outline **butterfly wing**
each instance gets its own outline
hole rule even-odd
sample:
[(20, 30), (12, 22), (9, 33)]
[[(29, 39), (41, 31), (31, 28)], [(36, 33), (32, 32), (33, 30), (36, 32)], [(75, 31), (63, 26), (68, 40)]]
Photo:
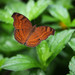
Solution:
[(28, 37), (30, 32), (31, 32), (32, 26), (31, 22), (24, 16), (18, 13), (14, 13), (12, 16), (14, 20), (14, 28), (15, 26), (14, 35), (15, 38), (19, 43), (24, 44), (26, 42), (27, 38)]
[(50, 27), (46, 26), (41, 26), (36, 28), (35, 28), (34, 32), (33, 32), (26, 42), (26, 45), (30, 47), (34, 47), (38, 45), (41, 41), (47, 39), (49, 37), (47, 36), (54, 35), (55, 30)]
[(40, 39), (40, 40), (44, 40), (48, 38), (48, 36), (53, 35), (54, 35), (55, 30), (52, 28), (48, 26), (39, 26), (41, 27), (37, 27), (35, 30), (35, 31), (38, 35)]
[(12, 16), (14, 20), (13, 26), (14, 24), (15, 29), (28, 29), (32, 28), (32, 23), (23, 15), (18, 13), (14, 13)]

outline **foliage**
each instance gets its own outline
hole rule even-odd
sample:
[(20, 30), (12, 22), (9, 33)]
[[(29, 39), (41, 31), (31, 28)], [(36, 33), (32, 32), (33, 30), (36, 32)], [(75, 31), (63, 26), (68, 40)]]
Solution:
[(69, 43), (69, 44), (74, 51), (75, 51), (75, 38), (72, 38), (70, 42)]
[[(66, 0), (30, 0), (26, 1), (22, 0), (23, 1), (19, 0), (0, 0), (0, 36), (0, 75), (6, 75), (7, 72), (8, 74), (9, 75), (67, 75), (74, 75), (75, 69), (74, 63), (75, 61), (75, 28), (75, 14), (73, 17), (72, 15), (74, 14), (75, 10), (74, 10), (75, 8), (72, 3), (74, 1), (70, 0), (66, 1)], [(50, 35), (46, 40), (41, 41), (41, 43), (37, 46), (34, 48), (30, 48), (17, 42), (14, 37), (14, 31), (13, 22), (13, 18), (11, 17), (14, 12), (17, 12), (24, 15), (25, 16), (33, 23), (37, 24), (37, 26), (42, 26), (40, 25), (49, 26), (56, 30), (55, 31), (54, 35)], [(69, 62), (69, 69), (71, 71), (65, 73), (65, 70), (67, 69), (68, 71), (68, 67), (65, 69), (65, 65), (66, 67), (68, 64)], [(69, 61), (71, 59), (70, 63)], [(59, 69), (59, 74), (58, 72)], [(60, 71), (63, 70), (62, 72)], [(42, 24), (39, 24), (40, 23)], [(58, 67), (59, 66), (61, 67)]]
[(73, 56), (69, 64), (70, 74), (66, 74), (69, 75), (75, 75), (75, 56)]
[(19, 71), (27, 69), (34, 67), (39, 67), (39, 64), (37, 63), (38, 62), (28, 56), (18, 55), (16, 56), (11, 58), (5, 61), (5, 63), (0, 67), (2, 68), (15, 71)]

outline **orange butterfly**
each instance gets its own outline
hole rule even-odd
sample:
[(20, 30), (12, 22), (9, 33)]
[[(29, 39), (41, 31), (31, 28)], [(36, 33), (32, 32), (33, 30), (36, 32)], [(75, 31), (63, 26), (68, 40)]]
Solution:
[(46, 26), (44, 26), (36, 27), (36, 25), (32, 26), (32, 23), (23, 15), (18, 13), (14, 13), (12, 16), (14, 20), (14, 24), (13, 22), (15, 28), (14, 35), (16, 40), (20, 43), (30, 47), (34, 47), (38, 45), (41, 41), (46, 39), (49, 37), (47, 36), (54, 35), (55, 30), (50, 27)]

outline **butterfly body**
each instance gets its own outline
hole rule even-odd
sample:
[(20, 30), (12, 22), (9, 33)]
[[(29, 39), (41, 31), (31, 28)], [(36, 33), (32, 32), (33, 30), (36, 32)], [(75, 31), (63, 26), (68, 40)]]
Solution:
[(18, 13), (14, 13), (12, 16), (14, 20), (14, 23), (13, 24), (15, 28), (14, 33), (15, 39), (20, 43), (28, 46), (29, 47), (34, 47), (38, 45), (41, 41), (47, 39), (49, 35), (54, 35), (55, 30), (48, 26), (42, 26), (36, 27), (36, 25), (32, 26), (31, 22), (24, 16), (23, 15)]

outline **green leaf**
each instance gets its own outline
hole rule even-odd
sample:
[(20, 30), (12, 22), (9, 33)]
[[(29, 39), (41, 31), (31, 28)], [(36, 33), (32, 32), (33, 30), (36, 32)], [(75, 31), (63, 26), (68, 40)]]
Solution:
[(2, 69), (1, 66), (5, 63), (6, 59), (2, 59), (1, 61), (0, 59), (0, 71)]
[(33, 68), (36, 67), (40, 67), (39, 63), (34, 59), (28, 56), (18, 55), (16, 56), (15, 56), (11, 58), (8, 59), (1, 67), (1, 68), (14, 71), (21, 71), (27, 69)]
[(51, 22), (56, 22), (59, 21), (55, 18), (48, 15), (43, 15), (42, 18), (42, 23)]
[(72, 0), (67, 0), (69, 1), (65, 0), (58, 0), (55, 2), (57, 5), (61, 5), (68, 9), (72, 8), (73, 7), (72, 2)]
[[(22, 2), (12, 2), (6, 5), (3, 11), (3, 9), (0, 9), (0, 14), (1, 14), (0, 16), (0, 20), (7, 23), (13, 23), (13, 20), (11, 16), (14, 12), (16, 12), (20, 13), (24, 15), (30, 20), (32, 20), (38, 17), (47, 7), (50, 3), (49, 2), (51, 1), (47, 0), (46, 1), (44, 0), (39, 1), (39, 0), (36, 2), (32, 1), (34, 0), (28, 0), (30, 1), (26, 4)], [(33, 18), (33, 16), (34, 16), (34, 17)]]
[(48, 26), (56, 30), (57, 29), (62, 29), (62, 27), (57, 24), (53, 24), (49, 25), (51, 24), (46, 24), (46, 26)]
[(0, 23), (2, 28), (3, 29), (7, 32), (9, 33), (13, 31), (13, 25), (12, 24), (4, 23)]
[(62, 49), (63, 51), (63, 49), (70, 39), (72, 35), (72, 33), (75, 31), (73, 30), (65, 30), (61, 32), (54, 35), (55, 36), (51, 36), (47, 39), (48, 41), (50, 50), (52, 53), (49, 59), (48, 64), (59, 54)]
[(11, 74), (9, 75), (29, 75), (29, 71), (27, 70), (23, 70), (25, 71), (21, 71), (11, 72)]
[(3, 58), (3, 56), (4, 55), (0, 54), (0, 71), (2, 68), (1, 67), (5, 62), (7, 59), (8, 58)]
[(70, 71), (70, 73), (66, 75), (75, 75), (74, 73)]
[(45, 74), (42, 70), (38, 69), (39, 70), (34, 69), (36, 70), (27, 70), (21, 71), (13, 72), (12, 71), (10, 75), (45, 75)]
[[(0, 14), (3, 14), (1, 15), (0, 16), (0, 20), (7, 23), (13, 23), (13, 18), (11, 17), (14, 12), (19, 12), (17, 13), (25, 14), (26, 8), (25, 4), (21, 2), (16, 2), (18, 3), (14, 2), (10, 2), (12, 3), (6, 5), (3, 11), (3, 9), (0, 9)], [(20, 9), (19, 7), (20, 5)]]
[(0, 10), (0, 15), (1, 13), (0, 17), (0, 21), (8, 23), (12, 23), (13, 21), (12, 17), (11, 19), (11, 14), (5, 10), (1, 9)]
[(28, 75), (46, 75), (45, 72), (39, 69), (40, 70), (36, 70), (35, 72), (35, 70), (29, 73), (31, 74)]
[(71, 23), (70, 17), (68, 12), (66, 8), (65, 8), (61, 5), (53, 5), (48, 9), (50, 13), (50, 14), (56, 18), (61, 21), (67, 26), (68, 26), (68, 28)]
[(0, 55), (0, 60), (4, 59), (3, 58), (3, 55), (1, 53)]
[(50, 54), (49, 48), (47, 43), (46, 40), (42, 41), (37, 47), (37, 52), (39, 59), (43, 66), (44, 65), (45, 67), (46, 63), (46, 60), (49, 58)]
[(70, 74), (67, 75), (75, 75), (75, 56), (73, 56), (69, 64)]
[(16, 2), (21, 0), (0, 0), (0, 4), (7, 3)]
[(19, 43), (15, 40), (13, 36), (5, 35), (6, 34), (0, 36), (0, 51), (7, 52), (17, 51), (21, 49), (24, 49), (25, 47), (26, 46)]
[[(38, 17), (47, 7), (50, 4), (51, 1), (48, 0), (39, 0), (34, 5), (33, 0), (30, 0), (30, 2), (32, 2), (33, 4), (32, 6), (31, 3), (28, 4), (28, 7), (30, 6), (31, 10), (30, 9), (29, 16), (28, 16), (30, 18), (30, 20), (32, 20)], [(28, 8), (27, 9), (28, 10)], [(33, 16), (35, 16), (33, 17)], [(30, 5), (31, 5), (31, 6)]]
[(74, 18), (70, 26), (71, 27), (75, 27), (75, 20)]
[(72, 38), (70, 42), (68, 43), (73, 50), (75, 51), (75, 38)]

